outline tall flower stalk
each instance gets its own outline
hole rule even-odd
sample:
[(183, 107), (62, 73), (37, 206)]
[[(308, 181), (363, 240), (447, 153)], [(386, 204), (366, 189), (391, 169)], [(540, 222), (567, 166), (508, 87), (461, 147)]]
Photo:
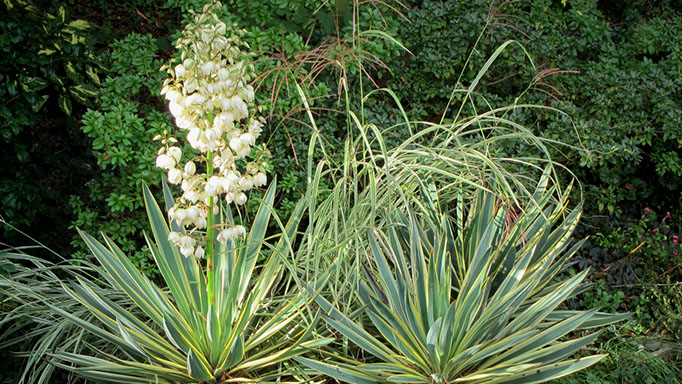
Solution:
[(163, 144), (158, 153), (155, 165), (168, 171), (168, 182), (181, 186), (183, 192), (169, 211), (169, 219), (181, 228), (170, 232), (169, 239), (185, 257), (206, 258), (206, 276), (209, 299), (213, 302), (213, 270), (215, 242), (225, 243), (246, 233), (245, 227), (233, 223), (215, 224), (214, 216), (219, 210), (219, 199), (224, 198), (228, 206), (234, 203), (242, 206), (247, 200), (246, 192), (252, 188), (265, 185), (267, 165), (262, 159), (262, 154), (268, 152), (263, 145), (257, 160), (247, 161), (262, 130), (264, 119), (255, 113), (261, 110), (254, 104), (254, 89), (249, 83), (254, 77), (254, 69), (249, 60), (249, 54), (241, 50), (246, 44), (241, 39), (245, 32), (228, 29), (215, 13), (222, 6), (217, 2), (206, 6), (203, 13), (195, 16), (195, 20), (186, 27), (176, 45), (180, 52), (182, 64), (164, 67), (170, 75), (161, 92), (169, 102), (169, 108), (178, 127), (186, 133), (186, 140), (194, 151), (184, 156), (188, 159), (183, 166), (183, 153), (176, 138), (169, 136), (155, 138)]

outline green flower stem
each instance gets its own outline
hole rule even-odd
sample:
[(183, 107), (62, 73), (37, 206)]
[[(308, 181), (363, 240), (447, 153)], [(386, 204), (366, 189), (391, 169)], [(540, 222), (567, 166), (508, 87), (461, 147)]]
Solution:
[[(206, 252), (207, 266), (206, 275), (207, 291), (210, 303), (213, 304), (214, 300), (213, 281), (213, 267), (214, 245), (214, 238), (213, 231), (214, 233), (213, 197), (208, 195), (207, 231), (206, 236), (207, 243), (206, 246)], [(213, 153), (209, 151), (207, 153), (207, 169), (206, 180), (208, 181), (213, 172)]]

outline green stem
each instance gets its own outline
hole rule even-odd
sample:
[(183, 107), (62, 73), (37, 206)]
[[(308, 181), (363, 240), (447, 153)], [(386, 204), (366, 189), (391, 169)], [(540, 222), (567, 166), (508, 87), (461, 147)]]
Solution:
[[(206, 238), (207, 242), (206, 247), (206, 251), (207, 267), (206, 274), (207, 292), (210, 304), (214, 304), (213, 274), (214, 238), (214, 230), (213, 197), (209, 195), (208, 199), (207, 228)], [(207, 154), (207, 172), (206, 177), (207, 183), (213, 172), (213, 154), (209, 151)]]

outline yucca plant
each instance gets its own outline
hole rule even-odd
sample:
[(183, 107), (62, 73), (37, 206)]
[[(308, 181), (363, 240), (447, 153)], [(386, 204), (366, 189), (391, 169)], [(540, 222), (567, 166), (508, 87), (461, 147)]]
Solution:
[[(168, 240), (170, 231), (165, 218), (148, 189), (143, 192), (155, 241), (147, 240), (169, 292), (163, 290), (140, 273), (113, 242), (105, 236), (103, 244), (83, 232), (83, 238), (102, 267), (102, 278), (129, 298), (145, 317), (138, 317), (103, 295), (96, 281), (80, 278), (64, 289), (91, 312), (97, 321), (68, 312), (48, 302), (51, 309), (78, 326), (116, 347), (124, 357), (109, 355), (93, 347), (90, 354), (76, 354), (61, 350), (52, 354), (56, 364), (97, 382), (132, 383), (172, 383), (278, 381), (289, 373), (267, 368), (286, 360), (323, 341), (307, 340), (312, 328), (300, 317), (306, 300), (301, 294), (282, 292), (286, 297), (276, 296), (271, 289), (282, 270), (281, 256), (289, 250), (302, 210), (302, 203), (287, 224), (279, 241), (271, 250), (270, 255), (258, 270), (255, 265), (263, 243), (275, 193), (274, 181), (268, 190), (254, 219), (251, 231), (243, 242), (236, 240), (216, 244), (214, 259), (214, 302), (210, 302), (200, 260), (182, 255)], [(167, 203), (173, 202), (166, 189)]]
[(322, 361), (301, 357), (297, 361), (322, 373), (343, 381), (360, 384), (381, 382), (428, 383), (536, 383), (554, 379), (594, 364), (605, 356), (597, 355), (575, 359), (572, 355), (598, 336), (598, 331), (582, 337), (564, 339), (571, 331), (598, 327), (624, 319), (628, 314), (612, 315), (591, 311), (560, 310), (560, 303), (585, 289), (581, 284), (588, 271), (584, 271), (562, 281), (556, 277), (583, 242), (571, 243), (571, 235), (580, 217), (580, 205), (569, 212), (566, 200), (552, 205), (552, 188), (546, 190), (547, 178), (545, 174), (533, 199), (518, 216), (510, 204), (485, 191), (480, 191), (468, 210), (458, 203), (452, 217), (443, 211), (425, 183), (420, 199), (430, 214), (419, 218), (413, 209), (386, 213), (387, 226), (382, 230), (368, 231), (368, 251), (375, 266), (363, 268), (365, 278), (360, 284), (358, 295), (371, 324), (363, 326), (362, 317), (345, 315), (318, 293), (315, 300), (325, 311), (328, 324), (371, 356), (361, 362), (328, 351)]

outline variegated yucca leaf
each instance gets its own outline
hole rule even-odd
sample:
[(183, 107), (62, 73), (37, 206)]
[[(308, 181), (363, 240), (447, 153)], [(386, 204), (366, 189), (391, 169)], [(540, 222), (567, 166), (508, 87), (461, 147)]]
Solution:
[[(267, 259), (257, 264), (272, 211), (276, 185), (274, 180), (262, 201), (246, 239), (217, 246), (214, 261), (214, 303), (209, 301), (200, 260), (185, 257), (168, 241), (169, 229), (166, 218), (145, 185), (144, 196), (153, 236), (147, 242), (167, 286), (167, 291), (159, 287), (138, 271), (113, 241), (105, 237), (102, 244), (86, 233), (81, 235), (102, 267), (102, 274), (109, 284), (127, 295), (145, 317), (137, 317), (103, 295), (96, 282), (80, 279), (63, 288), (91, 312), (98, 321), (66, 312), (55, 306), (54, 310), (81, 328), (116, 346), (125, 358), (113, 356), (95, 350), (89, 355), (60, 352), (53, 354), (58, 364), (96, 382), (129, 383), (218, 383), (232, 381), (278, 381), (288, 373), (264, 367), (273, 367), (301, 353), (304, 349), (325, 344), (327, 340), (313, 340), (309, 337), (315, 325), (306, 323), (301, 316), (307, 300), (298, 292), (275, 293), (272, 286), (283, 272), (281, 258), (290, 251), (303, 210), (303, 200), (297, 207)], [(165, 187), (166, 202), (172, 202), (169, 190)], [(216, 214), (216, 224), (222, 219)]]
[(387, 225), (383, 231), (368, 231), (369, 252), (376, 265), (364, 268), (365, 279), (361, 282), (358, 295), (371, 322), (370, 328), (339, 311), (321, 295), (316, 295), (317, 302), (327, 314), (325, 318), (329, 325), (376, 359), (352, 362), (333, 354), (325, 362), (297, 356), (300, 363), (339, 380), (358, 384), (382, 382), (415, 383), (538, 383), (566, 375), (596, 363), (605, 356), (597, 355), (575, 359), (573, 355), (596, 337), (598, 331), (582, 337), (569, 332), (581, 329), (598, 327), (624, 319), (629, 314), (609, 315), (595, 311), (560, 311), (560, 303), (583, 290), (584, 271), (562, 281), (555, 278), (583, 242), (571, 243), (571, 236), (580, 218), (581, 206), (568, 211), (565, 201), (552, 205), (552, 189), (547, 190), (546, 175), (539, 185), (534, 199), (518, 214), (511, 209), (512, 205), (498, 199), (491, 193), (480, 190), (471, 207), (456, 206), (453, 217), (441, 211), (437, 198), (432, 198), (427, 185), (422, 185), (422, 199), (430, 215), (418, 218), (414, 211), (396, 211), (386, 215)]

